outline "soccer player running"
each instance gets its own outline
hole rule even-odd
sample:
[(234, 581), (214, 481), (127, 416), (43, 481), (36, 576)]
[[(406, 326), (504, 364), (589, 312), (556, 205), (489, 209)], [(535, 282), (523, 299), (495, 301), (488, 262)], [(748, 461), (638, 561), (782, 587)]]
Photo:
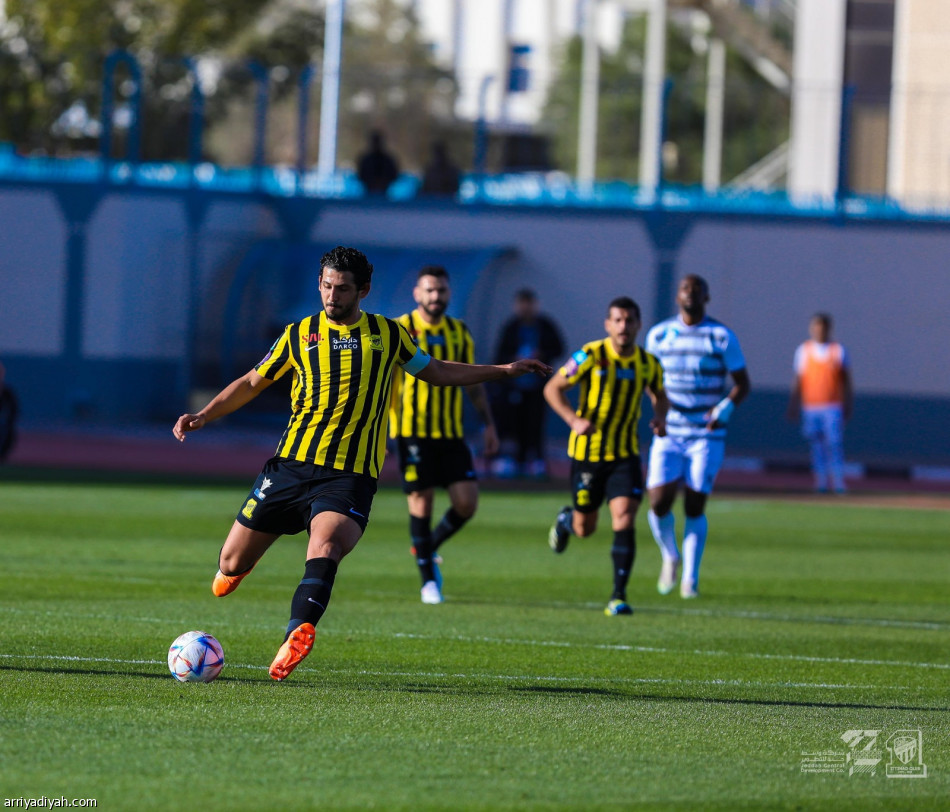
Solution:
[[(599, 507), (607, 499), (613, 532), (611, 552), (614, 575), (613, 591), (604, 613), (609, 616), (633, 614), (625, 593), (636, 554), (635, 517), (643, 495), (643, 478), (637, 431), (644, 393), (651, 398), (655, 415), (649, 424), (656, 435), (663, 436), (669, 403), (664, 389), (662, 369), (657, 359), (634, 343), (642, 322), (638, 304), (628, 297), (618, 297), (609, 304), (604, 326), (608, 337), (584, 344), (546, 384), (543, 394), (552, 408), (571, 429), (568, 451), (570, 457), (573, 504), (560, 510), (549, 532), (549, 544), (556, 554), (566, 550), (571, 532), (586, 538), (596, 531)], [(574, 411), (565, 393), (580, 383), (579, 405)]]
[[(675, 587), (679, 568), (682, 563), (681, 598), (698, 598), (699, 569), (707, 535), (706, 502), (723, 461), (727, 424), (734, 409), (748, 394), (750, 386), (745, 360), (736, 336), (728, 327), (706, 315), (706, 306), (710, 298), (707, 282), (700, 276), (688, 275), (679, 282), (676, 297), (679, 314), (656, 325), (647, 333), (646, 348), (660, 359), (670, 403), (666, 436), (653, 438), (649, 455), (647, 485), (651, 508), (647, 518), (663, 559), (657, 586), (661, 594), (669, 594)], [(682, 559), (678, 551), (672, 507), (681, 482), (684, 490), (683, 502), (685, 517)], [(731, 376), (733, 384), (726, 394), (727, 378)]]
[(373, 267), (359, 250), (339, 246), (322, 257), (318, 281), (324, 311), (289, 325), (258, 365), (226, 387), (196, 414), (182, 414), (172, 431), (181, 442), (189, 433), (246, 405), (285, 373), (292, 372), (291, 417), (274, 457), (268, 460), (240, 510), (222, 548), (212, 590), (217, 597), (232, 593), (280, 535), (309, 531), (304, 575), (293, 597), (287, 633), (268, 672), (273, 679), (282, 681), (312, 651), (316, 626), (326, 610), (340, 561), (356, 547), (368, 521), (385, 447), (386, 419), (395, 367), (434, 385), (463, 386), (530, 373), (550, 374), (551, 368), (534, 360), (519, 360), (507, 365), (472, 365), (434, 359), (414, 345), (407, 331), (391, 319), (361, 311), (360, 304), (370, 292)]
[[(436, 551), (474, 515), (478, 501), (478, 489), (472, 456), (464, 438), (461, 387), (437, 387), (397, 370), (394, 379), (392, 404), (390, 412), (390, 435), (397, 439), (399, 462), (408, 503), (410, 535), (422, 582), (421, 601), (427, 604), (438, 604), (443, 601), (441, 576)], [(451, 293), (448, 272), (442, 266), (427, 266), (420, 269), (413, 295), (418, 307), (395, 320), (408, 331), (415, 344), (432, 358), (472, 364), (474, 360), (474, 343), (467, 326), (460, 320), (446, 315)], [(484, 452), (489, 457), (498, 452), (498, 438), (484, 386), (477, 384), (465, 387), (465, 391), (484, 424)], [(433, 532), (432, 519), (435, 487), (447, 489), (450, 505)]]

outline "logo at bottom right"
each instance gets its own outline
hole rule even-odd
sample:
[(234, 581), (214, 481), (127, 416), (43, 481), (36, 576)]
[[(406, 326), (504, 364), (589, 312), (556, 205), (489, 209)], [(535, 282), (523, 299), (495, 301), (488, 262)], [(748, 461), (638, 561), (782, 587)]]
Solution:
[(922, 742), (922, 731), (918, 730), (899, 730), (891, 734), (885, 743), (891, 758), (886, 766), (886, 777), (891, 778), (925, 778), (927, 774), (927, 768), (923, 761)]

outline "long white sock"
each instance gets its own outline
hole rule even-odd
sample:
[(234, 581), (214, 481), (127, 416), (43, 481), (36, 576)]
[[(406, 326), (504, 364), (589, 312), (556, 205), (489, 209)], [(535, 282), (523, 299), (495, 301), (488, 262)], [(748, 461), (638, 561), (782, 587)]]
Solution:
[(671, 560), (675, 561), (680, 559), (680, 554), (677, 545), (675, 531), (675, 519), (673, 513), (669, 512), (661, 518), (651, 510), (648, 513), (648, 522), (655, 540), (659, 547), (664, 560)]
[(683, 545), (683, 570), (682, 581), (696, 588), (698, 587), (699, 571), (700, 564), (707, 536), (708, 524), (706, 516), (702, 515), (694, 518), (687, 517), (685, 523)]

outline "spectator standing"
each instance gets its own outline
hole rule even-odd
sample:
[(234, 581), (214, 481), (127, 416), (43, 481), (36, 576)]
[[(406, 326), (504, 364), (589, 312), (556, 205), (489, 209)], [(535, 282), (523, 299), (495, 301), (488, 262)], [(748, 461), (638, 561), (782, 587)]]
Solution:
[(439, 196), (454, 196), (458, 193), (460, 184), (460, 169), (451, 161), (444, 141), (435, 141), (432, 146), (432, 158), (425, 168), (420, 192), (424, 195)]
[(384, 136), (380, 130), (375, 129), (370, 132), (368, 150), (359, 157), (357, 166), (358, 176), (367, 193), (373, 195), (385, 195), (392, 183), (398, 178), (399, 172), (398, 164), (394, 157), (386, 150)]
[(831, 340), (832, 318), (826, 313), (817, 313), (810, 319), (808, 339), (797, 347), (794, 357), (795, 374), (788, 409), (789, 420), (796, 420), (800, 413), (802, 434), (809, 444), (815, 491), (845, 493), (843, 441), (844, 423), (851, 418), (853, 403), (850, 363), (847, 351), (840, 343)]
[[(543, 393), (544, 381), (540, 379), (529, 382), (502, 382), (496, 412), (503, 440), (513, 441), (515, 449), (515, 474), (543, 478), (547, 472), (544, 449), (546, 405)], [(564, 353), (564, 343), (559, 329), (553, 320), (540, 312), (537, 294), (532, 289), (524, 288), (516, 292), (514, 299), (514, 315), (503, 325), (496, 348), (495, 364), (509, 363), (519, 357), (535, 359), (549, 366)]]

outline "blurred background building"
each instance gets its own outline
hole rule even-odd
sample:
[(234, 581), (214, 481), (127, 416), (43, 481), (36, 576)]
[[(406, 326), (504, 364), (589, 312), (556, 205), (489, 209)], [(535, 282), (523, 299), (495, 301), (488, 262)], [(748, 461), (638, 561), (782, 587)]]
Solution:
[[(394, 315), (410, 306), (413, 274), (419, 265), (441, 261), (453, 274), (453, 309), (468, 320), (486, 354), (516, 289), (534, 287), (574, 347), (601, 330), (604, 303), (622, 292), (639, 300), (647, 323), (670, 314), (677, 277), (698, 272), (711, 281), (713, 314), (737, 330), (746, 347), (754, 389), (733, 432), (732, 453), (762, 460), (804, 456), (795, 428), (782, 422), (794, 348), (810, 313), (829, 310), (854, 362), (857, 408), (847, 451), (864, 464), (950, 465), (950, 445), (940, 419), (950, 405), (950, 380), (938, 348), (950, 342), (943, 306), (950, 296), (944, 258), (950, 251), (950, 129), (947, 125), (950, 4), (939, 0), (351, 0), (232, 0), (225, 5), (136, 0), (89, 5), (75, 0), (0, 0), (0, 358), (19, 397), (23, 422), (89, 426), (166, 422), (256, 361), (282, 324), (317, 306), (313, 272), (323, 250), (342, 242), (362, 246), (380, 270), (371, 309)], [(380, 130), (402, 173), (383, 195), (366, 196), (355, 166), (373, 129)], [(421, 195), (421, 176), (437, 142), (461, 173), (457, 194)], [(285, 408), (279, 397), (261, 410)]]

